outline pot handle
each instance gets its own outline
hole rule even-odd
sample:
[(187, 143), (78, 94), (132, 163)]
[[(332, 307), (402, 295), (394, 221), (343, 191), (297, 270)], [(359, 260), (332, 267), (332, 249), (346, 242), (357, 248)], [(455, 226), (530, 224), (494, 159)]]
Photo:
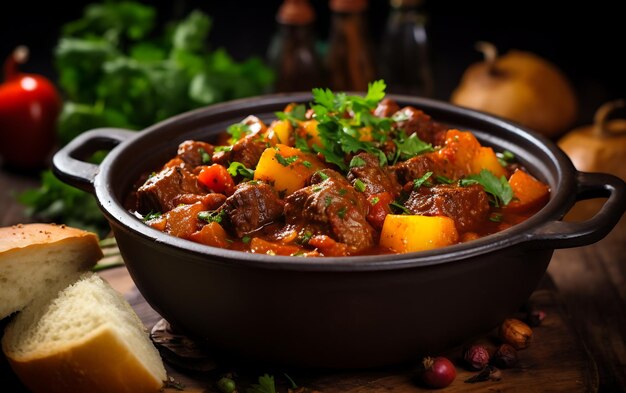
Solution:
[(82, 133), (61, 149), (54, 155), (52, 165), (53, 173), (64, 182), (82, 190), (92, 193), (94, 192), (94, 181), (95, 177), (99, 171), (99, 165), (91, 163), (85, 161), (95, 152), (101, 150), (111, 150), (121, 143), (125, 141), (136, 134), (136, 132), (122, 129), (112, 128), (99, 128)]
[(626, 183), (618, 177), (609, 174), (577, 172), (577, 180), (576, 201), (597, 198), (609, 198), (592, 218), (582, 222), (551, 221), (545, 224), (529, 235), (531, 240), (549, 244), (551, 248), (565, 248), (582, 246), (594, 243), (605, 237), (614, 227), (620, 219), (626, 209)]

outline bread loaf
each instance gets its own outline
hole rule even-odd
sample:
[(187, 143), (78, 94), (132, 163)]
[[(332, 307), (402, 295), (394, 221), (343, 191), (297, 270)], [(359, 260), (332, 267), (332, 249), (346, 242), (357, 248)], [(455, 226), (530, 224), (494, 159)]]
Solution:
[(12, 368), (27, 387), (36, 393), (75, 392), (117, 392), (157, 392), (163, 385), (166, 374), (160, 355), (150, 340), (141, 321), (126, 300), (96, 274), (89, 273), (84, 275), (76, 282), (58, 293), (36, 299), (15, 317), (7, 327), (2, 342), (2, 348)]
[(96, 235), (82, 230), (61, 225), (45, 224), (29, 224), (0, 228), (0, 319), (20, 310), (37, 297), (53, 288), (59, 290), (77, 279), (81, 273), (91, 268), (102, 256)]

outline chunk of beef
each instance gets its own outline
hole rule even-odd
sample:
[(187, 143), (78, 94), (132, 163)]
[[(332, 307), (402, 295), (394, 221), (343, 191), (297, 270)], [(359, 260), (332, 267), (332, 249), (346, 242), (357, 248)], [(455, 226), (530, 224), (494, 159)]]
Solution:
[(165, 168), (160, 172), (150, 177), (146, 181), (137, 191), (137, 211), (143, 213), (147, 213), (151, 211), (166, 212), (174, 208), (178, 204), (177, 197), (182, 194), (195, 194), (202, 195), (206, 193), (198, 184), (195, 176), (185, 169), (179, 166)]
[(380, 101), (375, 109), (373, 114), (378, 117), (390, 117), (400, 109), (397, 103), (393, 100), (389, 98), (385, 98), (381, 101)]
[(267, 126), (258, 118), (254, 116), (249, 116), (240, 123), (247, 126), (249, 134), (235, 142), (230, 150), (217, 152), (212, 157), (212, 162), (228, 167), (231, 162), (240, 162), (249, 168), (255, 168), (263, 152), (269, 146), (263, 135), (267, 130)]
[(186, 164), (192, 168), (205, 164), (210, 164), (212, 153), (213, 155), (214, 147), (210, 144), (205, 142), (189, 140), (180, 144), (177, 151), (178, 157)]
[(452, 179), (457, 179), (467, 174), (465, 170), (436, 152), (419, 155), (390, 167), (390, 172), (395, 175), (400, 184), (405, 184), (421, 177), (428, 172), (432, 172), (436, 176), (443, 176)]
[(270, 185), (263, 183), (254, 183), (246, 182), (238, 185), (234, 193), (226, 200), (219, 210), (224, 212), (227, 219), (224, 225), (239, 237), (241, 237), (262, 227), (267, 224), (279, 219), (283, 214), (284, 204), (278, 197)]
[(425, 142), (430, 143), (434, 146), (442, 145), (445, 139), (445, 134), (448, 128), (443, 125), (432, 120), (431, 117), (422, 111), (410, 106), (406, 106), (395, 114), (407, 119), (396, 123), (397, 128), (402, 129), (406, 132), (407, 135), (417, 134), (418, 138)]
[(255, 168), (263, 152), (268, 146), (267, 142), (259, 135), (249, 135), (238, 141), (233, 145), (231, 151), (221, 151), (214, 154), (212, 158), (213, 163), (216, 163), (228, 167), (231, 162), (240, 162), (249, 168)]
[(368, 204), (363, 194), (355, 190), (342, 175), (330, 169), (326, 169), (313, 175), (310, 181), (312, 184), (293, 193), (286, 198), (285, 213), (287, 223), (304, 228), (316, 235), (327, 235), (340, 242), (346, 244), (354, 251), (362, 250), (373, 245), (374, 237), (374, 230), (366, 220), (368, 209)]
[(374, 194), (378, 194), (384, 192), (388, 192), (395, 197), (400, 193), (401, 187), (396, 179), (395, 174), (388, 172), (386, 168), (380, 166), (379, 159), (370, 153), (360, 153), (354, 157), (360, 158), (365, 164), (350, 168), (347, 178), (353, 186), (357, 179), (362, 181), (365, 185), (364, 194), (369, 197)]
[(405, 203), (406, 208), (415, 214), (430, 216), (446, 216), (451, 218), (455, 221), (456, 227), (459, 232), (464, 232), (477, 229), (487, 218), (489, 213), (489, 207), (488, 198), (482, 187), (478, 185), (473, 185), (466, 187), (447, 185), (438, 185), (430, 188), (421, 187), (410, 194), (409, 198)]

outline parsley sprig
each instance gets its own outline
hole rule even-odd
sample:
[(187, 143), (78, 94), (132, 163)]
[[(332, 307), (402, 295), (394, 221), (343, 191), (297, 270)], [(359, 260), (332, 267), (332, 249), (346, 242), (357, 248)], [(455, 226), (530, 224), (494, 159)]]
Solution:
[(466, 186), (474, 184), (480, 184), (484, 189), (487, 194), (489, 194), (491, 203), (495, 206), (498, 207), (502, 205), (507, 206), (512, 200), (514, 195), (511, 187), (506, 178), (503, 175), (499, 178), (495, 176), (492, 172), (486, 169), (482, 169), (480, 173), (476, 175), (472, 175), (460, 180), (460, 186)]
[(348, 166), (343, 158), (347, 155), (363, 151), (368, 152), (378, 157), (381, 166), (387, 164), (387, 158), (384, 152), (377, 147), (375, 143), (360, 140), (362, 129), (369, 128), (373, 141), (382, 142), (387, 138), (392, 125), (392, 119), (376, 117), (372, 114), (372, 110), (376, 108), (378, 102), (384, 98), (386, 85), (384, 81), (380, 80), (369, 84), (367, 93), (364, 97), (349, 95), (345, 93), (334, 93), (329, 89), (313, 89), (314, 102), (312, 106), (314, 113), (314, 118), (318, 120), (318, 132), (324, 146), (314, 146), (315, 151), (324, 155), (327, 162), (337, 165), (342, 171), (348, 171)]

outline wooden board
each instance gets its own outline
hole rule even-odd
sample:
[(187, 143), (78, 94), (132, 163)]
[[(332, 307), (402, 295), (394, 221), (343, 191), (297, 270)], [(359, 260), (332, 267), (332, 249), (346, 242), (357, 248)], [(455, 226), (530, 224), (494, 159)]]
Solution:
[[(457, 365), (457, 379), (444, 391), (453, 392), (478, 392), (491, 391), (524, 392), (562, 391), (573, 392), (595, 392), (599, 386), (596, 366), (576, 332), (551, 281), (547, 278), (529, 300), (533, 307), (544, 310), (547, 315), (541, 326), (534, 328), (533, 344), (527, 349), (519, 352), (520, 362), (514, 369), (502, 370), (502, 380), (469, 384), (464, 381), (478, 372), (463, 369), (461, 357), (462, 348), (454, 348), (444, 354)], [(224, 365), (210, 372), (193, 373), (167, 365), (169, 375), (184, 385), (186, 392), (219, 392), (215, 383), (223, 375), (230, 372), (235, 373), (240, 393), (245, 392), (247, 386), (256, 381), (257, 377), (266, 373), (274, 375), (280, 392), (286, 392), (289, 385), (285, 372), (300, 386), (328, 393), (342, 392), (351, 393), (386, 392), (413, 392), (430, 391), (416, 383), (414, 375), (419, 359), (415, 363), (388, 369), (343, 372), (331, 371), (273, 370), (265, 368), (261, 365), (243, 368), (239, 365)], [(147, 327), (151, 328), (161, 318), (149, 306), (133, 286), (124, 269), (115, 269), (101, 274), (119, 290), (126, 293), (127, 297)], [(478, 339), (494, 347), (497, 341), (493, 332)], [(214, 359), (219, 366), (220, 359)]]

